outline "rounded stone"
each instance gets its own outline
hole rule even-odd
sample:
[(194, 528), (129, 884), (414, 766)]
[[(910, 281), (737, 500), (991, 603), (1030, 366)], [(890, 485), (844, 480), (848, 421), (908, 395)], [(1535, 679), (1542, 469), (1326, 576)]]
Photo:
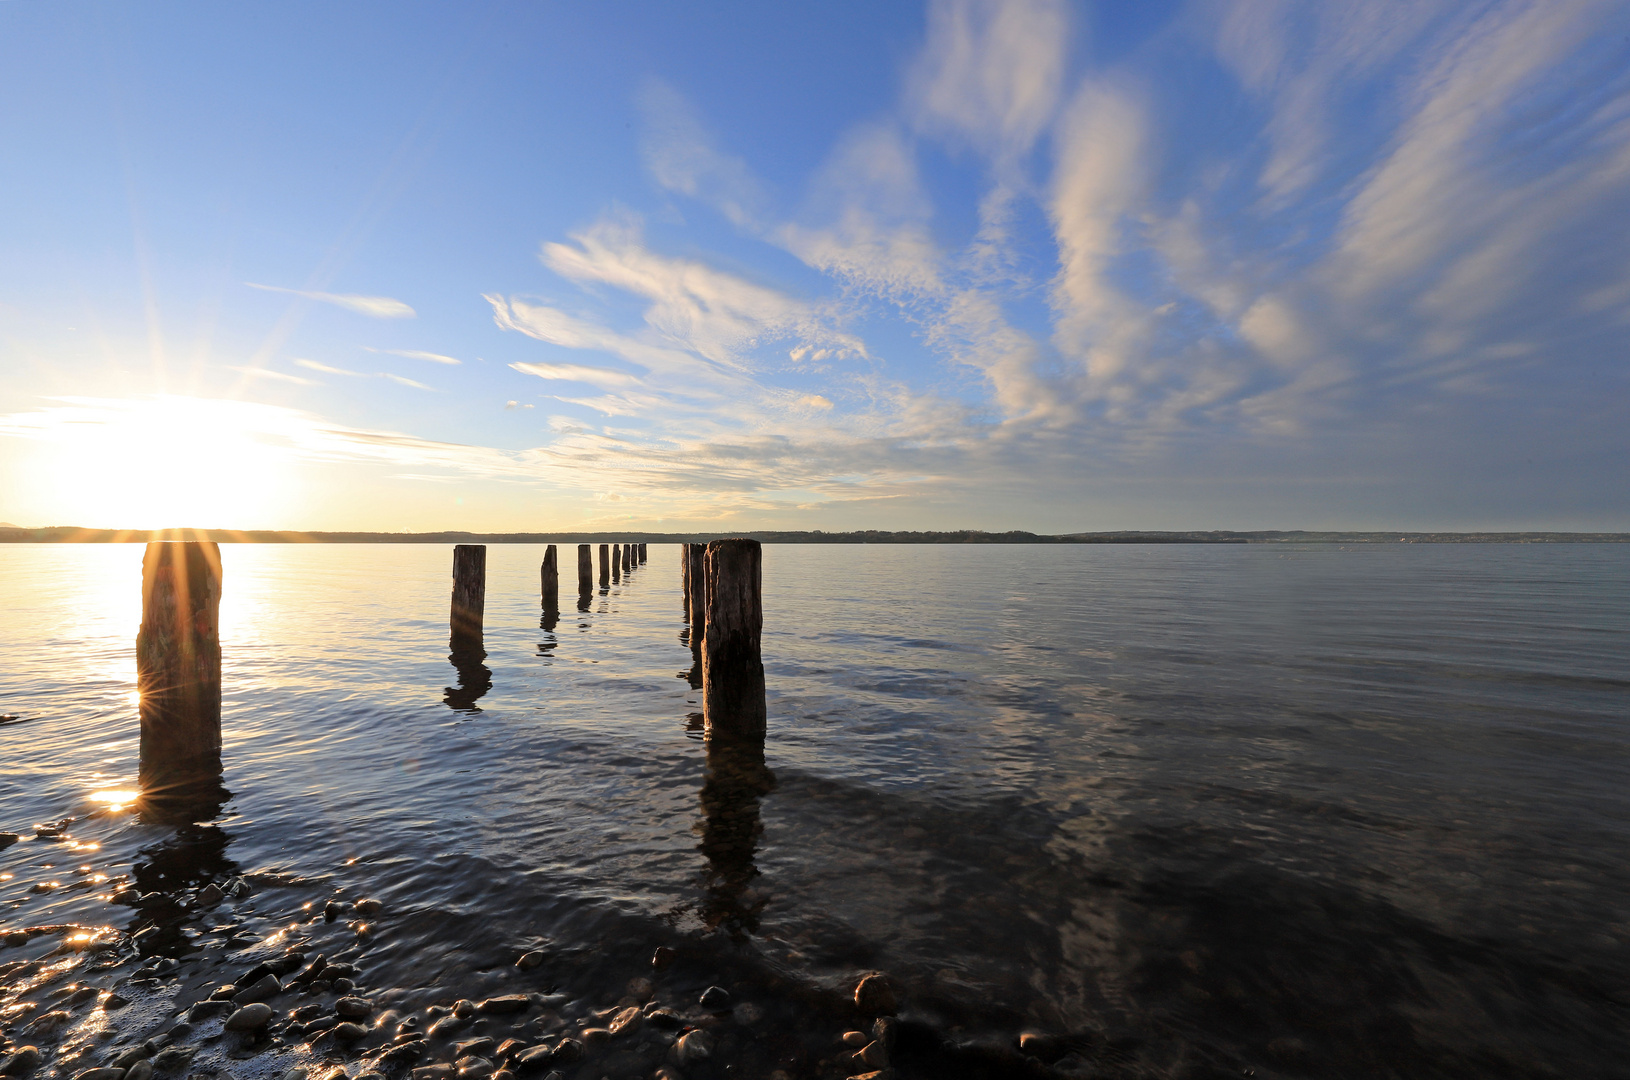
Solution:
[(862, 1012), (873, 1016), (894, 1014), (898, 1008), (898, 1000), (891, 982), (884, 974), (871, 974), (861, 979), (857, 985), (854, 995), (855, 1004)]
[(243, 1006), (231, 1014), (224, 1023), (224, 1030), (240, 1032), (258, 1031), (270, 1022), (275, 1012), (269, 1005), (262, 1002), (255, 1002)]

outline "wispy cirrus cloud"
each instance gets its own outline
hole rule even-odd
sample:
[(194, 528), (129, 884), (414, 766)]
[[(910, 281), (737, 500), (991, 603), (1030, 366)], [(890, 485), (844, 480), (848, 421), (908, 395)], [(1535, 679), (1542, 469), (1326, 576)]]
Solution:
[(462, 365), (462, 360), (451, 356), (432, 352), (414, 350), (405, 350), (378, 348), (365, 346), (364, 350), (373, 353), (398, 356), (411, 359), (416, 359), (446, 365)]
[(321, 385), (314, 380), (262, 367), (235, 365), (229, 365), (229, 369), (239, 372), (256, 379), (266, 379), (300, 385), (310, 386)]
[(248, 287), (259, 290), (297, 296), (305, 299), (341, 307), (374, 318), (389, 319), (412, 318), (417, 314), (413, 308), (404, 302), (393, 298), (352, 294), (342, 294), (311, 290), (305, 290), (245, 282)]

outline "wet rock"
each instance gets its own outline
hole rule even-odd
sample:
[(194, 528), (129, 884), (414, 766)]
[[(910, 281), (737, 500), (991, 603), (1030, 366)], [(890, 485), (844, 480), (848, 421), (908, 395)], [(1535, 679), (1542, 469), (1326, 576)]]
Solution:
[(342, 977), (355, 978), (359, 973), (358, 967), (353, 963), (335, 961), (328, 964), (326, 970), (325, 977), (338, 979)]
[(896, 1072), (891, 1068), (868, 1072), (850, 1078), (850, 1080), (896, 1080)]
[(521, 955), (517, 960), (515, 966), (523, 970), (528, 970), (540, 967), (547, 958), (546, 954), (540, 950), (532, 950)]
[(193, 1028), (191, 1024), (185, 1021), (177, 1021), (169, 1030), (165, 1036), (173, 1040), (180, 1040), (191, 1034)]
[(350, 1021), (336, 1023), (331, 1030), (333, 1038), (342, 1042), (355, 1042), (363, 1038), (367, 1033), (367, 1029), (361, 1025)]
[(685, 1080), (684, 1075), (676, 1069), (669, 1066), (661, 1066), (653, 1073), (652, 1080)]
[(482, 1056), (492, 1050), (496, 1042), (490, 1036), (462, 1041), (454, 1044), (453, 1050), (455, 1059)]
[(101, 1067), (84, 1070), (74, 1074), (73, 1080), (123, 1080), (127, 1070), (113, 1067)]
[(383, 902), (373, 898), (364, 898), (356, 901), (353, 906), (358, 913), (365, 915), (376, 915), (383, 911)]
[(232, 984), (241, 990), (252, 986), (261, 981), (266, 977), (275, 973), (269, 964), (261, 963), (246, 971)]
[(21, 838), (19, 834), (10, 832), (0, 832), (0, 850), (18, 842)]
[(609, 1026), (610, 1033), (614, 1036), (632, 1035), (638, 1031), (645, 1018), (643, 1014), (638, 1007), (628, 1007), (617, 1013), (611, 1020)]
[(677, 1030), (684, 1026), (684, 1019), (667, 1009), (658, 1009), (646, 1014), (647, 1021), (652, 1027), (663, 1030)]
[(610, 1041), (612, 1036), (609, 1029), (601, 1027), (592, 1027), (581, 1030), (578, 1037), (585, 1047), (599, 1047)]
[(331, 923), (344, 913), (345, 908), (340, 902), (332, 900), (325, 904), (323, 914), (325, 922)]
[(61, 1010), (53, 1010), (42, 1015), (35, 1019), (25, 1030), (34, 1034), (48, 1035), (72, 1020), (72, 1016), (68, 1012)]
[(1018, 1046), (1021, 1053), (1036, 1058), (1046, 1064), (1052, 1064), (1061, 1058), (1067, 1049), (1058, 1038), (1036, 1032), (1022, 1032), (1018, 1040)]
[(354, 990), (356, 985), (354, 981), (347, 977), (340, 977), (333, 980), (332, 987), (335, 991), (341, 994), (349, 994)]
[(283, 1072), (278, 1080), (307, 1080), (308, 1074), (307, 1068), (301, 1066), (297, 1066), (288, 1069)]
[(462, 1030), (469, 1025), (469, 1021), (465, 1018), (454, 1015), (446, 1015), (437, 1020), (428, 1030), (428, 1037), (433, 1038), (443, 1038)]
[(855, 1004), (862, 1012), (873, 1016), (894, 1014), (898, 1008), (898, 1000), (892, 984), (886, 975), (872, 974), (861, 979), (856, 988), (854, 995)]
[(147, 1060), (142, 1060), (135, 1063), (126, 1070), (124, 1080), (149, 1080), (155, 1071), (152, 1062)]
[(712, 1011), (722, 1011), (728, 1009), (731, 1004), (731, 996), (729, 992), (718, 986), (710, 986), (700, 995), (699, 1003), (703, 1008)]
[(213, 999), (196, 1002), (188, 1011), (188, 1019), (194, 1022), (231, 1012), (233, 1008), (231, 1001)]
[(102, 1002), (102, 1008), (106, 1011), (114, 1011), (124, 1008), (130, 1003), (128, 999), (115, 992), (108, 995)]
[(452, 1080), (456, 1075), (456, 1069), (450, 1064), (435, 1064), (414, 1068), (411, 1073), (412, 1080)]
[(526, 1049), (530, 1044), (521, 1039), (511, 1038), (496, 1047), (495, 1059), (501, 1061), (508, 1059)]
[(544, 1044), (540, 1044), (520, 1052), (514, 1056), (514, 1064), (518, 1072), (524, 1073), (538, 1071), (552, 1062), (555, 1052), (555, 1047)]
[(874, 1021), (872, 1028), (872, 1039), (882, 1043), (884, 1047), (892, 1051), (894, 1047), (899, 1021), (891, 1016), (883, 1016)]
[(240, 988), (233, 985), (227, 984), (219, 987), (210, 994), (210, 1000), (221, 1001), (230, 1001), (236, 994), (240, 992)]
[(865, 1046), (873, 1040), (865, 1033), (857, 1030), (852, 1030), (844, 1033), (841, 1037), (841, 1041), (844, 1045), (857, 1048)]
[(630, 979), (626, 985), (628, 995), (637, 998), (641, 1004), (650, 999), (654, 991), (654, 986), (650, 979), (642, 977), (635, 977)]
[(654, 951), (651, 962), (653, 969), (662, 970), (668, 967), (674, 960), (676, 955), (673, 949), (666, 947), (659, 946)]
[(327, 966), (326, 956), (319, 954), (292, 978), (291, 982), (303, 985), (311, 983), (321, 975)]
[(563, 993), (547, 994), (533, 992), (526, 995), (534, 1005), (547, 1008), (556, 1008), (564, 1004), (569, 1000), (567, 995)]
[(855, 1060), (869, 1069), (876, 1070), (887, 1068), (890, 1064), (888, 1050), (881, 1042), (871, 1041), (860, 1052), (855, 1055)]
[(22, 1076), (37, 1068), (43, 1058), (37, 1047), (29, 1045), (20, 1047), (0, 1061), (0, 1075), (11, 1076)]
[(100, 996), (101, 991), (98, 987), (85, 986), (72, 993), (67, 1000), (68, 1007), (73, 1007)]
[(554, 1049), (554, 1063), (569, 1064), (579, 1060), (585, 1055), (585, 1046), (583, 1042), (572, 1038), (562, 1038)]
[(473, 1016), (478, 1011), (478, 1007), (475, 1002), (469, 999), (458, 999), (454, 1004), (452, 1008), (454, 1017), (464, 1018), (468, 1018)]
[(228, 1017), (224, 1025), (224, 1030), (238, 1032), (258, 1031), (266, 1026), (274, 1015), (272, 1008), (263, 1002), (253, 1002), (240, 1007)]
[(154, 1054), (154, 1049), (145, 1043), (127, 1049), (120, 1053), (109, 1062), (110, 1066), (128, 1070), (138, 1062)]
[(304, 1024), (304, 1033), (309, 1036), (329, 1030), (340, 1022), (340, 1018), (335, 1015), (317, 1016)]
[(267, 964), (273, 973), (283, 979), (301, 970), (304, 963), (304, 956), (298, 953), (289, 953)]
[(708, 1032), (701, 1030), (694, 1030), (685, 1034), (674, 1044), (673, 1053), (676, 1063), (682, 1067), (696, 1066), (712, 1057), (715, 1045), (713, 1038)]
[(515, 1074), (507, 1069), (497, 1069), (492, 1075), (491, 1080), (515, 1080)]
[(353, 1080), (386, 1080), (385, 1074), (377, 1071), (368, 1071), (357, 1075)]
[(487, 1080), (496, 1070), (491, 1060), (475, 1056), (468, 1056), (459, 1059), (455, 1062), (460, 1080)]
[(3, 934), (3, 939), (6, 945), (13, 947), (19, 947), (27, 944), (30, 936), (24, 931), (10, 931)]
[(258, 981), (235, 994), (231, 999), (235, 1004), (242, 1005), (265, 1002), (282, 992), (282, 986), (275, 975), (269, 973)]
[(373, 1010), (371, 1002), (364, 998), (351, 996), (339, 998), (335, 1003), (335, 1011), (338, 1015), (347, 1019), (356, 1020), (364, 1019), (370, 1016)]
[(225, 893), (217, 884), (211, 883), (197, 894), (197, 902), (202, 905), (216, 905), (225, 897)]
[(492, 997), (481, 1001), (477, 1007), (482, 1014), (505, 1014), (525, 1011), (532, 1003), (526, 994), (511, 994)]
[(198, 1050), (194, 1047), (169, 1047), (160, 1052), (153, 1057), (152, 1063), (154, 1070), (162, 1072), (184, 1068), (191, 1060)]

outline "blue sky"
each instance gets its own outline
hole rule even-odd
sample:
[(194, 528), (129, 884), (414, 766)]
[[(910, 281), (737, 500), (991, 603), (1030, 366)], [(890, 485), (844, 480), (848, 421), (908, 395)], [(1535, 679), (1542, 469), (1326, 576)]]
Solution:
[(1037, 0), (881, 5), (418, 3), (235, 4), (0, 1), (0, 520), (31, 525), (523, 530), (582, 528), (1630, 528), (1630, 8), (1619, 2), (1054, 3)]

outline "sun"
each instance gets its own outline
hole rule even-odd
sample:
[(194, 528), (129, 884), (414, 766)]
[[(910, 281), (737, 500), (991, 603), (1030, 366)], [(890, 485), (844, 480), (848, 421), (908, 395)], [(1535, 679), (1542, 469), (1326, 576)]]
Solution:
[(238, 529), (264, 527), (281, 519), (294, 491), (295, 463), (288, 444), (256, 422), (256, 406), (238, 402), (179, 397), (121, 400), (72, 399), (52, 411), (50, 430), (35, 433), (42, 444), (35, 465), (59, 523), (118, 529), (201, 528)]

